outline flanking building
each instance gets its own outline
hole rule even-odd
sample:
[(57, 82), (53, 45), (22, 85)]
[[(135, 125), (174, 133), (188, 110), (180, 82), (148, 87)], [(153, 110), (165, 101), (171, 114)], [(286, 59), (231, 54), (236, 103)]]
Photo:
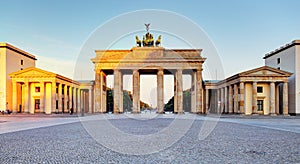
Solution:
[[(292, 74), (288, 72), (265, 66), (239, 73), (233, 76), (229, 77), (224, 80), (217, 82), (206, 81), (205, 84), (206, 111), (218, 113), (241, 114), (249, 115), (253, 114), (270, 115), (277, 115), (279, 114), (288, 115), (289, 112), (288, 107), (288, 79)], [(281, 85), (283, 86), (282, 90), (278, 89)]]
[(10, 73), (21, 70), (31, 67), (35, 67), (36, 61), (37, 60), (35, 56), (29, 53), (18, 48), (7, 43), (0, 43), (0, 111), (3, 111), (7, 109), (12, 109), (13, 105), (12, 104), (12, 83), (11, 79), (9, 75)]
[(36, 57), (33, 55), (7, 43), (0, 43), (0, 111), (12, 110), (15, 113), (44, 113), (48, 114), (55, 113), (69, 113), (72, 109), (72, 112), (92, 112), (94, 91), (92, 85), (84, 82), (80, 83), (64, 76), (40, 69), (35, 67)]
[[(269, 53), (265, 54), (265, 57), (262, 59), (265, 59), (265, 65), (268, 66), (293, 73), (293, 74), (289, 79), (288, 92), (289, 90), (289, 113), (292, 115), (300, 114), (300, 40), (295, 40), (290, 43), (283, 46)], [(282, 87), (280, 84), (280, 89), (281, 91)]]
[(83, 91), (79, 89), (80, 85), (79, 83), (63, 76), (33, 67), (31, 67), (26, 69), (14, 72), (9, 75), (12, 81), (12, 108), (13, 112), (28, 113), (34, 114), (35, 113), (44, 113), (48, 114), (55, 113), (67, 113), (71, 111), (69, 110), (77, 111), (77, 106), (80, 110), (84, 106), (81, 102), (80, 98), (82, 97)]

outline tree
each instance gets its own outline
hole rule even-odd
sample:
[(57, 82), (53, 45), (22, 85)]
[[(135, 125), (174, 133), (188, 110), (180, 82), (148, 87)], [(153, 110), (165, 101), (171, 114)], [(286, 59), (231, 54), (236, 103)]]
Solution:
[[(191, 110), (191, 94), (190, 89), (186, 89), (188, 90), (183, 91), (183, 110), (187, 112), (190, 112)], [(164, 111), (170, 112), (170, 111), (174, 112), (174, 96), (173, 96), (164, 107)]]
[[(124, 112), (128, 112), (132, 111), (132, 105), (133, 97), (130, 91), (128, 91), (124, 90), (123, 93), (123, 106)], [(107, 112), (113, 112), (114, 105), (113, 96), (113, 90), (109, 88), (107, 88), (107, 102), (106, 100), (107, 106)], [(142, 101), (140, 101), (140, 108), (142, 109), (151, 107), (150, 106), (150, 105)]]

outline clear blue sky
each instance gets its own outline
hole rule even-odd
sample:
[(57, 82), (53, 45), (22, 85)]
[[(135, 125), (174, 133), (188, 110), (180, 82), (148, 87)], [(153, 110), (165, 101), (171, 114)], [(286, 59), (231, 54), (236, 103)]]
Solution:
[(294, 0), (211, 0), (203, 1), (199, 0), (189, 1), (178, 1), (170, 0), (160, 1), (156, 0), (146, 1), (130, 1), (118, 0), (114, 1), (54, 0), (10, 0), (8, 1), (1, 1), (0, 32), (0, 42), (8, 42), (37, 56), (37, 66), (71, 77), (70, 70), (61, 67), (63, 66), (72, 68), (77, 59), (80, 49), (93, 31), (112, 18), (124, 13), (144, 9), (158, 9), (171, 11), (187, 17), (193, 21), (205, 31), (217, 49), (224, 66), (225, 76), (227, 77), (236, 73), (256, 67), (264, 65), (262, 57), (267, 53), (295, 39), (300, 39), (300, 0)]

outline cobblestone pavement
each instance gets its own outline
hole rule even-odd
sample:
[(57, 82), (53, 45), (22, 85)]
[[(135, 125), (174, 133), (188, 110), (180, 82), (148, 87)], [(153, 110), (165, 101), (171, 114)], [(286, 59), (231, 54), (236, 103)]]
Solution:
[[(181, 137), (179, 141), (161, 151), (145, 155), (129, 155), (116, 152), (100, 144), (93, 138), (87, 132), (78, 118), (48, 118), (0, 117), (0, 130), (8, 129), (11, 125), (16, 131), (12, 132), (7, 131), (0, 134), (0, 163), (300, 163), (300, 146), (299, 119), (271, 119), (267, 118), (251, 119), (221, 118), (212, 132), (203, 140), (198, 140), (199, 130), (207, 118), (201, 116), (197, 116), (191, 127), (184, 136)], [(154, 134), (169, 126), (174, 120), (173, 115), (164, 115), (148, 119), (136, 119), (128, 118), (123, 115), (109, 116), (108, 120), (113, 126), (126, 133), (130, 133), (136, 135), (143, 135)], [(32, 129), (29, 127), (35, 124), (43, 124), (43, 126), (37, 126)], [(96, 116), (92, 116), (83, 121), (89, 121)], [(208, 118), (212, 121), (218, 120), (218, 118)], [(24, 130), (25, 125), (29, 125)]]

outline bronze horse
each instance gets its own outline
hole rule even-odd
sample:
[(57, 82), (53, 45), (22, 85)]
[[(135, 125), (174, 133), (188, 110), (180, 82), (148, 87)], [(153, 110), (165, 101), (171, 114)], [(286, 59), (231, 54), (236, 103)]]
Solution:
[(137, 35), (136, 38), (136, 43), (138, 47), (141, 47), (141, 39), (140, 41)]
[(158, 38), (155, 43), (156, 46), (159, 46), (161, 42), (161, 35), (159, 35)]

